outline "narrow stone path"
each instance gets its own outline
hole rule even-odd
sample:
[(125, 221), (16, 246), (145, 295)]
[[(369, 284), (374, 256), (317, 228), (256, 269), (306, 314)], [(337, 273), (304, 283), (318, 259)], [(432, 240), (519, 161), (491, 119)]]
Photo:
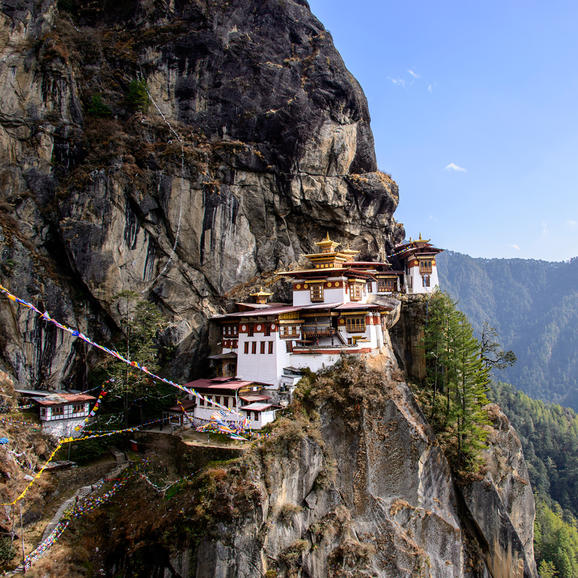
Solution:
[[(116, 465), (106, 474), (95, 483), (78, 488), (74, 494), (63, 502), (47, 525), (37, 548), (28, 554), (27, 558), (33, 557), (34, 555), (50, 537), (54, 532), (62, 533), (63, 527), (57, 530), (59, 523), (67, 512), (73, 509), (76, 503), (84, 499), (90, 495), (98, 492), (106, 480), (118, 477), (130, 464), (126, 455), (122, 452), (113, 449), (112, 452), (116, 460)], [(28, 564), (31, 564), (45, 553), (49, 547), (41, 553), (39, 551), (35, 558)], [(24, 573), (24, 568), (20, 565), (12, 573)]]
[[(100, 487), (105, 479), (115, 478), (128, 467), (129, 463), (123, 453), (124, 463), (118, 463), (118, 458), (115, 452), (115, 458), (117, 458), (117, 465), (98, 481), (93, 484), (81, 487), (76, 491), (74, 495), (69, 498), (62, 503), (53, 517), (47, 525), (43, 533), (41, 543), (47, 538), (61, 520), (66, 511), (72, 508), (77, 502), (91, 494), (96, 492)], [(121, 452), (116, 453), (121, 454)]]

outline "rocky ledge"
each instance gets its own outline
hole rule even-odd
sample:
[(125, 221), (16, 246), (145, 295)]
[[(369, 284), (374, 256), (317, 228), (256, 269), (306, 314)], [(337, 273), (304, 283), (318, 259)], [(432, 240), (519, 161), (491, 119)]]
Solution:
[[(114, 529), (101, 544), (111, 573), (130, 575), (140, 568), (150, 575), (192, 575), (200, 577), (306, 576), (310, 577), (341, 576), (521, 576), (537, 577), (532, 548), (534, 503), (519, 442), (503, 414), (492, 407), (491, 443), (486, 453), (486, 471), (467, 480), (455, 478), (431, 430), (420, 411), (391, 353), (359, 363), (345, 362), (335, 370), (319, 376), (310, 376), (300, 384), (291, 414), (278, 420), (268, 435), (237, 460), (213, 464), (176, 498), (135, 525), (133, 509), (126, 509), (108, 522)], [(115, 543), (123, 546), (108, 550)]]

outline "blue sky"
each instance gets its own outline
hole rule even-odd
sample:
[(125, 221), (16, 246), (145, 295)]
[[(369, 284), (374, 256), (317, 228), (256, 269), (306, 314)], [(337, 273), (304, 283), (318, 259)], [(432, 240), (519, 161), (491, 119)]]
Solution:
[(507, 0), (476, 2), (469, 0), (356, 0), (309, 0), (311, 9), (333, 36), (336, 47), (368, 98), (379, 168), (391, 174), (400, 187), (400, 203), (395, 218), (405, 224), (407, 237), (421, 233), (439, 246), (479, 257), (516, 257), (562, 261), (578, 254), (578, 1)]

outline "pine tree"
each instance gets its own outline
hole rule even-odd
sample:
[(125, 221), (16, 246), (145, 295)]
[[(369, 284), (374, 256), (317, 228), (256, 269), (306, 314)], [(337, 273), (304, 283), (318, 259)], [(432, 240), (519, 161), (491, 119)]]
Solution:
[(489, 370), (483, 363), (480, 344), (475, 338), (471, 327), (464, 314), (456, 310), (455, 304), (445, 293), (435, 292), (429, 302), (424, 341), (426, 359), (427, 375), (420, 397), (425, 406), (431, 422), (446, 452), (456, 467), (461, 470), (476, 470), (478, 463), (478, 457), (485, 444), (487, 433), (484, 427), (489, 421), (483, 408), (488, 402), (486, 394), (489, 381)]
[[(117, 308), (123, 319), (123, 337), (116, 350), (126, 358), (143, 363), (152, 373), (159, 373), (159, 348), (157, 342), (157, 335), (163, 324), (162, 314), (155, 305), (143, 299), (136, 293), (128, 291), (116, 295)], [(108, 388), (110, 392), (110, 401), (120, 402), (125, 426), (129, 421), (129, 415), (134, 407), (138, 409), (138, 421), (142, 423), (146, 406), (152, 404), (158, 406), (156, 401), (171, 391), (168, 386), (164, 387), (154, 381), (145, 373), (121, 362), (106, 358), (102, 367), (112, 380)]]

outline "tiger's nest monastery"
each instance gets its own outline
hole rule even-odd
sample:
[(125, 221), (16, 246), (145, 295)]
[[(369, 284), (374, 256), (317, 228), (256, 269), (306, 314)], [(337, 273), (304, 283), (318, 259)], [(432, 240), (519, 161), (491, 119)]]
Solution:
[[(255, 303), (237, 303), (239, 311), (214, 318), (219, 327), (219, 353), (211, 356), (220, 377), (193, 381), (189, 385), (205, 396), (238, 412), (256, 430), (274, 419), (276, 408), (289, 402), (292, 391), (304, 369), (316, 371), (334, 364), (344, 355), (371, 354), (380, 350), (388, 338), (387, 329), (395, 323), (394, 313), (399, 302), (392, 297), (397, 293), (417, 294), (431, 292), (439, 285), (435, 257), (441, 251), (422, 238), (396, 246), (390, 262), (356, 261), (357, 251), (346, 249), (338, 250), (339, 244), (327, 237), (317, 243), (318, 252), (306, 255), (308, 266), (302, 269), (277, 272), (292, 281), (292, 304), (267, 303), (272, 294), (263, 290), (253, 294)], [(215, 408), (198, 403), (194, 409), (194, 417), (208, 420)]]

